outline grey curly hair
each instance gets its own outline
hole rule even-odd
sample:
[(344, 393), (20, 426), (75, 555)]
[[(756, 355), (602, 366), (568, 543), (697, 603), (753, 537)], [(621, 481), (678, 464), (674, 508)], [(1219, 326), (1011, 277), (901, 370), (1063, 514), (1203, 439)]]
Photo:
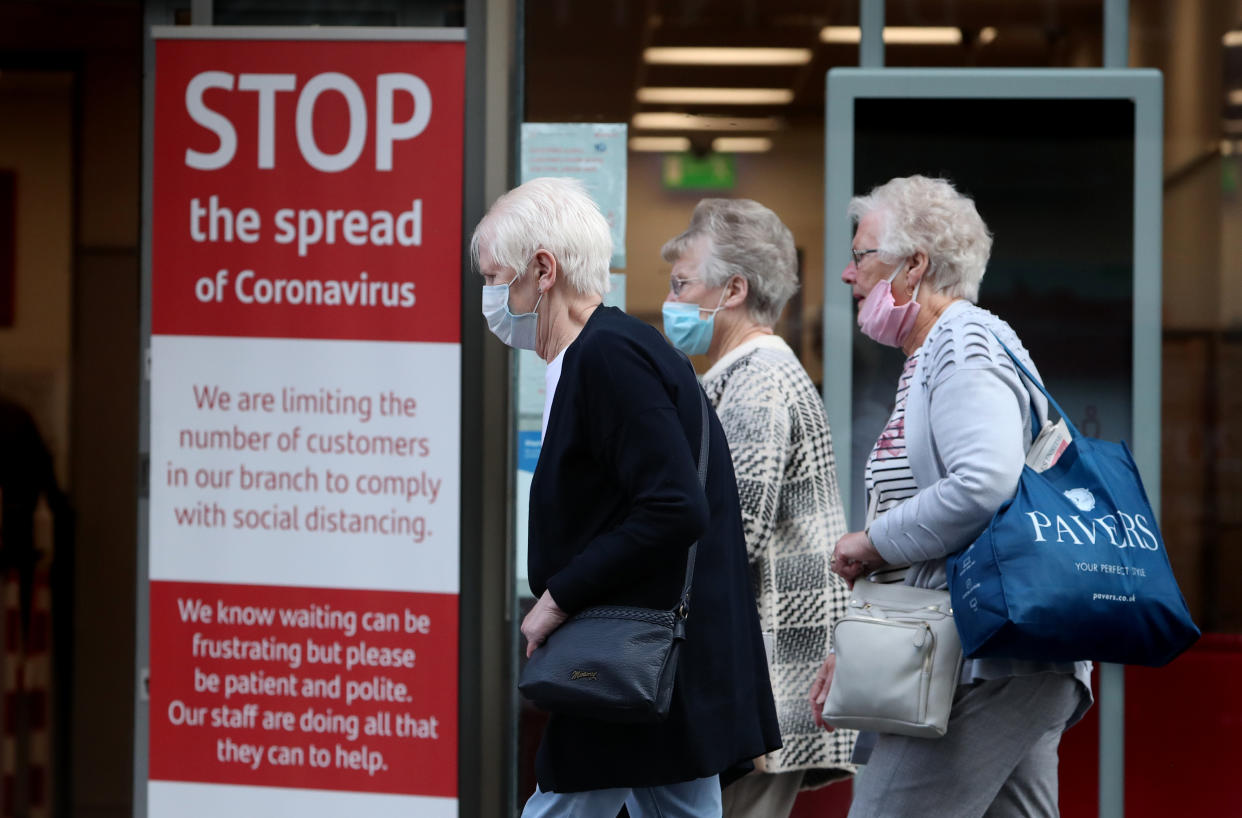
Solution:
[(926, 279), (936, 292), (977, 303), (979, 289), (990, 255), (993, 240), (972, 199), (959, 192), (949, 180), (916, 175), (895, 178), (872, 189), (868, 194), (854, 197), (849, 204), (849, 216), (856, 223), (871, 213), (882, 215), (878, 248), (880, 258), (889, 263), (898, 262), (920, 250), (928, 254), (929, 264)]
[(707, 238), (707, 253), (700, 276), (709, 287), (720, 287), (736, 274), (746, 280), (748, 285), (747, 308), (752, 318), (767, 327), (775, 324), (788, 300), (797, 290), (797, 254), (792, 234), (775, 213), (757, 202), (747, 199), (703, 199), (695, 207), (688, 230), (666, 242), (661, 251), (664, 260), (673, 263), (687, 253), (691, 244), (701, 237)]

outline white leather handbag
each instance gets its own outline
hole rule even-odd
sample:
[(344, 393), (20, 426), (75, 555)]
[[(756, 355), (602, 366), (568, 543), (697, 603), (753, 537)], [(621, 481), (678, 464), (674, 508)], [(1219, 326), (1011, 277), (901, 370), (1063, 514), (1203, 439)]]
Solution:
[(949, 593), (861, 579), (855, 583), (846, 614), (833, 625), (833, 644), (838, 661), (823, 711), (823, 719), (833, 726), (921, 737), (944, 736), (963, 661), (961, 645), (953, 618)]

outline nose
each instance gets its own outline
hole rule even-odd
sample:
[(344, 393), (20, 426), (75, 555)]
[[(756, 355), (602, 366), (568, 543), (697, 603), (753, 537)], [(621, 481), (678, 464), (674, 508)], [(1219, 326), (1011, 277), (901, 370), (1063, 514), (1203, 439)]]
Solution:
[(841, 276), (842, 282), (850, 286), (857, 280), (857, 269), (852, 260), (851, 260), (844, 269)]
[(673, 292), (671, 288), (670, 288), (666, 297), (664, 301), (667, 303), (670, 302), (677, 302), (678, 300), (677, 296)]

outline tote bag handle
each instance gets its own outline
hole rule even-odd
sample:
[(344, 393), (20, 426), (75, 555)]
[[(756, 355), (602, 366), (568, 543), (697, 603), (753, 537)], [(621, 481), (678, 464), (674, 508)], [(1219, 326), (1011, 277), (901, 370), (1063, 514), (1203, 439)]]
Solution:
[[(1003, 349), (1008, 355), (1020, 373), (1044, 395), (1050, 404), (1064, 421), (1072, 440), (1081, 436), (1079, 432), (1068, 415), (1056, 401), (1040, 381), (1036, 379), (1007, 345), (993, 332), (994, 336)], [(1033, 430), (1033, 434), (1037, 434), (1038, 430)], [(1036, 424), (1032, 423), (1032, 428)]]

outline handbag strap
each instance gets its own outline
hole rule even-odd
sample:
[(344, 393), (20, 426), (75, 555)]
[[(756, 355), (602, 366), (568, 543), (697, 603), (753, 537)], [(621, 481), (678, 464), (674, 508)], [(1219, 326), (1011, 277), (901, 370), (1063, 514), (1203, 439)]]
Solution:
[[(701, 415), (701, 438), (699, 454), (697, 460), (698, 476), (701, 487), (706, 488), (710, 433), (710, 425), (708, 407), (705, 393), (698, 382), (696, 373), (695, 380), (700, 399)], [(691, 588), (698, 545), (697, 539), (688, 551), (685, 577), (679, 604), (676, 610), (677, 616), (683, 620), (688, 617)], [(693, 365), (685, 354), (678, 351), (694, 372)]]
[[(1074, 425), (1069, 417), (1039, 380), (1035, 378), (1014, 353), (993, 330), (992, 333), (1002, 348), (1006, 352), (1022, 375), (1042, 393), (1064, 421), (1072, 439), (1080, 437), (1080, 433)], [(1037, 429), (1032, 433), (1037, 434)], [(1036, 426), (1032, 422), (1032, 427)]]

